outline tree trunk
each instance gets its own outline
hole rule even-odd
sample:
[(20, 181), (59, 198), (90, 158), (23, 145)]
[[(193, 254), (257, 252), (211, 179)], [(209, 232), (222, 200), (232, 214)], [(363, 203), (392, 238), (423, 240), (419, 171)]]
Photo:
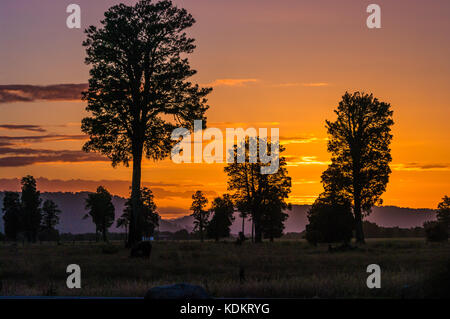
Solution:
[(137, 148), (133, 155), (133, 165), (132, 182), (131, 199), (131, 203), (132, 209), (130, 219), (128, 241), (128, 247), (132, 247), (137, 242), (141, 241), (141, 231), (139, 223), (140, 206), (141, 196), (141, 173), (142, 151), (142, 146)]
[(242, 234), (245, 235), (245, 217), (243, 214), (242, 221)]
[(356, 242), (361, 244), (365, 244), (364, 233), (363, 234), (362, 218), (361, 203), (359, 197), (360, 196), (355, 196), (354, 214), (355, 216), (355, 228)]
[(251, 240), (253, 244), (254, 241), (254, 221), (252, 217), (251, 233)]
[(352, 172), (353, 182), (353, 187), (354, 207), (355, 227), (355, 231), (356, 243), (365, 244), (363, 229), (362, 224), (362, 220), (361, 197), (360, 168), (359, 161), (360, 163), (359, 156), (353, 156), (353, 168)]

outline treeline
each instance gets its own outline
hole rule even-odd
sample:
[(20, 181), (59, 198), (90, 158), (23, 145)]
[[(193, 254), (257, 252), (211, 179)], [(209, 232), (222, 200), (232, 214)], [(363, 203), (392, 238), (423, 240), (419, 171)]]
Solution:
[(379, 226), (375, 223), (367, 221), (363, 221), (363, 230), (366, 238), (396, 238), (425, 237), (426, 233), (424, 227), (405, 228), (393, 227), (385, 227)]
[(5, 192), (3, 202), (3, 213), (5, 236), (6, 240), (16, 241), (20, 239), (32, 242), (47, 240), (58, 240), (59, 234), (55, 227), (59, 222), (59, 215), (61, 212), (56, 204), (51, 200), (46, 200), (42, 205), (42, 200), (36, 186), (36, 181), (33, 177), (28, 175), (22, 178), (21, 183), (21, 193), (15, 192)]

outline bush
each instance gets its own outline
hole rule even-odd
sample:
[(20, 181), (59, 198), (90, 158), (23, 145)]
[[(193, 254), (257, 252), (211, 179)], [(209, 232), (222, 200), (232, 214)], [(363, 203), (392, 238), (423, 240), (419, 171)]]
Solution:
[(322, 242), (331, 243), (341, 242), (345, 244), (349, 243), (351, 240), (354, 227), (354, 221), (352, 213), (350, 201), (345, 197), (334, 194), (323, 193), (318, 197), (308, 212), (307, 218), (308, 216), (309, 223), (306, 227), (306, 233), (305, 237), (309, 243), (315, 245)]
[(427, 241), (432, 242), (438, 242), (447, 241), (448, 239), (448, 230), (447, 226), (443, 223), (439, 222), (425, 222), (424, 225)]

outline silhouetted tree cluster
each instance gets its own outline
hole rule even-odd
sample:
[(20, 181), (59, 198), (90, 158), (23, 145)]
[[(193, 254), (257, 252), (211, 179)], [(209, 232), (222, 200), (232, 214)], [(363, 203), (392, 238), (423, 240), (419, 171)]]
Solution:
[(209, 238), (214, 238), (217, 242), (221, 238), (225, 238), (230, 236), (230, 228), (235, 218), (233, 214), (234, 214), (234, 205), (231, 196), (228, 194), (226, 194), (221, 197), (218, 197), (213, 200), (211, 209), (210, 210), (213, 215), (207, 226), (207, 233)]
[[(141, 188), (140, 200), (139, 223), (142, 228), (142, 235), (146, 237), (150, 237), (154, 236), (156, 229), (159, 225), (160, 216), (156, 211), (157, 208), (154, 202), (154, 196), (151, 190), (146, 187)], [(117, 227), (124, 227), (127, 235), (127, 229), (130, 223), (130, 218), (132, 211), (132, 203), (131, 198), (126, 202), (124, 211), (120, 218), (117, 221)]]
[(131, 206), (129, 230), (129, 247), (142, 239), (143, 227), (140, 223), (141, 165), (143, 157), (155, 160), (161, 160), (168, 156), (172, 145), (176, 142), (171, 140), (171, 132), (178, 126), (192, 129), (194, 120), (202, 120), (206, 123), (205, 113), (208, 108), (206, 96), (211, 92), (211, 88), (201, 88), (187, 80), (197, 72), (191, 68), (186, 55), (192, 53), (195, 48), (194, 39), (187, 37), (185, 30), (195, 23), (194, 18), (184, 9), (179, 9), (169, 1), (152, 2), (148, 0), (140, 0), (135, 5), (129, 6), (122, 4), (111, 7), (106, 13), (101, 27), (90, 26), (86, 31), (87, 37), (83, 44), (86, 48), (87, 57), (85, 62), (91, 66), (88, 90), (82, 94), (88, 105), (86, 110), (93, 115), (82, 120), (82, 131), (90, 135), (90, 140), (82, 147), (86, 151), (95, 151), (106, 155), (112, 162), (113, 167), (121, 163), (127, 166), (132, 160), (133, 166), (131, 193)]
[(96, 192), (88, 194), (88, 198), (86, 200), (86, 205), (85, 207), (88, 212), (83, 218), (84, 219), (91, 217), (92, 221), (96, 227), (96, 235), (101, 234), (103, 241), (107, 242), (107, 232), (108, 228), (112, 225), (115, 219), (115, 209), (112, 203), (112, 196), (103, 186), (99, 186)]
[(18, 237), (19, 233), (23, 233), (28, 242), (36, 242), (38, 238), (48, 240), (57, 238), (58, 232), (55, 228), (59, 221), (58, 215), (60, 211), (55, 203), (50, 200), (45, 201), (42, 208), (41, 203), (40, 192), (37, 190), (36, 181), (33, 176), (28, 175), (22, 178), (21, 182), (22, 188), (20, 194), (16, 192), (6, 192), (3, 201), (3, 215), (5, 231), (5, 235), (8, 240), (16, 241)]
[[(291, 208), (286, 202), (291, 188), (291, 179), (288, 175), (286, 167), (286, 159), (279, 155), (286, 150), (283, 146), (269, 141), (252, 141), (247, 138), (244, 144), (234, 146), (233, 153), (234, 162), (228, 164), (224, 169), (228, 176), (228, 190), (234, 192), (232, 196), (235, 202), (237, 209), (242, 213), (250, 215), (255, 228), (255, 242), (262, 242), (263, 235), (269, 238), (279, 237), (284, 227), (283, 223), (286, 218), (283, 210)], [(270, 163), (264, 163), (259, 156), (263, 153), (263, 145), (260, 143), (266, 143), (265, 147), (268, 155), (273, 155), (276, 151), (279, 158), (279, 167), (277, 171), (272, 174), (261, 174), (262, 167), (270, 165)], [(256, 160), (251, 162), (250, 146), (252, 142), (256, 144)], [(239, 151), (244, 153), (245, 162), (239, 163), (238, 160)]]
[(363, 221), (363, 228), (365, 237), (370, 238), (395, 238), (416, 237), (414, 238), (421, 237), (425, 237), (425, 231), (423, 227), (404, 228), (396, 227), (385, 227), (379, 226), (375, 223), (367, 221)]
[(439, 222), (446, 226), (448, 231), (450, 232), (450, 197), (446, 196), (445, 195), (442, 199), (442, 200), (443, 201), (438, 204), (437, 214), (437, 218), (438, 222)]
[(449, 236), (450, 228), (450, 197), (446, 196), (441, 200), (443, 201), (438, 204), (437, 215), (437, 221), (424, 222), (424, 224), (427, 240), (432, 242), (447, 241)]

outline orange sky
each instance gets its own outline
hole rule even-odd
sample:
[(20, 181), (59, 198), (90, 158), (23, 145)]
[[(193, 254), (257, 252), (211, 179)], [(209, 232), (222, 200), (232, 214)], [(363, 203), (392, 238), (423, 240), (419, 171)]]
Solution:
[[(333, 110), (344, 92), (358, 90), (370, 92), (393, 107), (395, 124), (392, 148), (393, 159), (391, 180), (383, 197), (385, 205), (434, 208), (442, 197), (450, 191), (450, 130), (447, 122), (450, 117), (450, 43), (448, 39), (450, 28), (450, 3), (446, 1), (374, 1), (382, 7), (382, 29), (370, 30), (365, 25), (367, 1), (288, 1), (187, 0), (175, 2), (193, 14), (197, 21), (189, 34), (197, 39), (197, 49), (191, 57), (191, 65), (198, 70), (197, 83), (213, 85), (215, 90), (209, 97), (208, 125), (224, 129), (228, 127), (278, 127), (285, 140), (289, 159), (289, 172), (293, 180), (291, 203), (311, 203), (321, 191), (320, 176), (330, 158), (326, 150), (325, 119), (334, 119)], [(47, 0), (30, 3), (24, 0), (2, 0), (0, 7), (0, 38), (2, 42), (0, 53), (0, 85), (21, 84), (44, 85), (66, 83), (87, 83), (89, 69), (83, 64), (84, 52), (80, 42), (85, 38), (81, 30), (68, 30), (65, 25), (67, 3)], [(15, 140), (14, 148), (57, 150), (79, 150), (84, 140), (68, 138), (67, 135), (80, 135), (80, 121), (85, 116), (84, 103), (77, 101), (36, 101), (28, 102), (0, 103), (0, 143), (8, 136), (48, 136), (44, 138)], [(167, 160), (157, 163), (146, 161), (143, 166), (143, 180), (154, 190), (157, 203), (169, 218), (189, 208), (191, 194), (198, 189), (208, 192), (210, 198), (226, 191), (226, 176), (223, 172), (223, 164), (176, 164)], [(1, 158), (9, 155), (0, 155), (0, 189), (8, 182), (4, 180), (29, 174), (51, 180), (58, 179), (67, 183), (47, 182), (43, 190), (62, 191), (95, 190), (96, 181), (105, 180), (125, 182), (110, 182), (112, 190), (119, 195), (127, 195), (131, 169), (122, 167), (113, 169), (108, 162), (48, 162), (16, 167), (1, 166)], [(120, 1), (84, 1), (75, 1), (82, 7), (82, 27), (96, 23), (107, 8)], [(1, 125), (38, 125), (41, 130), (12, 130)], [(86, 180), (76, 184), (72, 179)], [(59, 139), (50, 135), (65, 135)]]

